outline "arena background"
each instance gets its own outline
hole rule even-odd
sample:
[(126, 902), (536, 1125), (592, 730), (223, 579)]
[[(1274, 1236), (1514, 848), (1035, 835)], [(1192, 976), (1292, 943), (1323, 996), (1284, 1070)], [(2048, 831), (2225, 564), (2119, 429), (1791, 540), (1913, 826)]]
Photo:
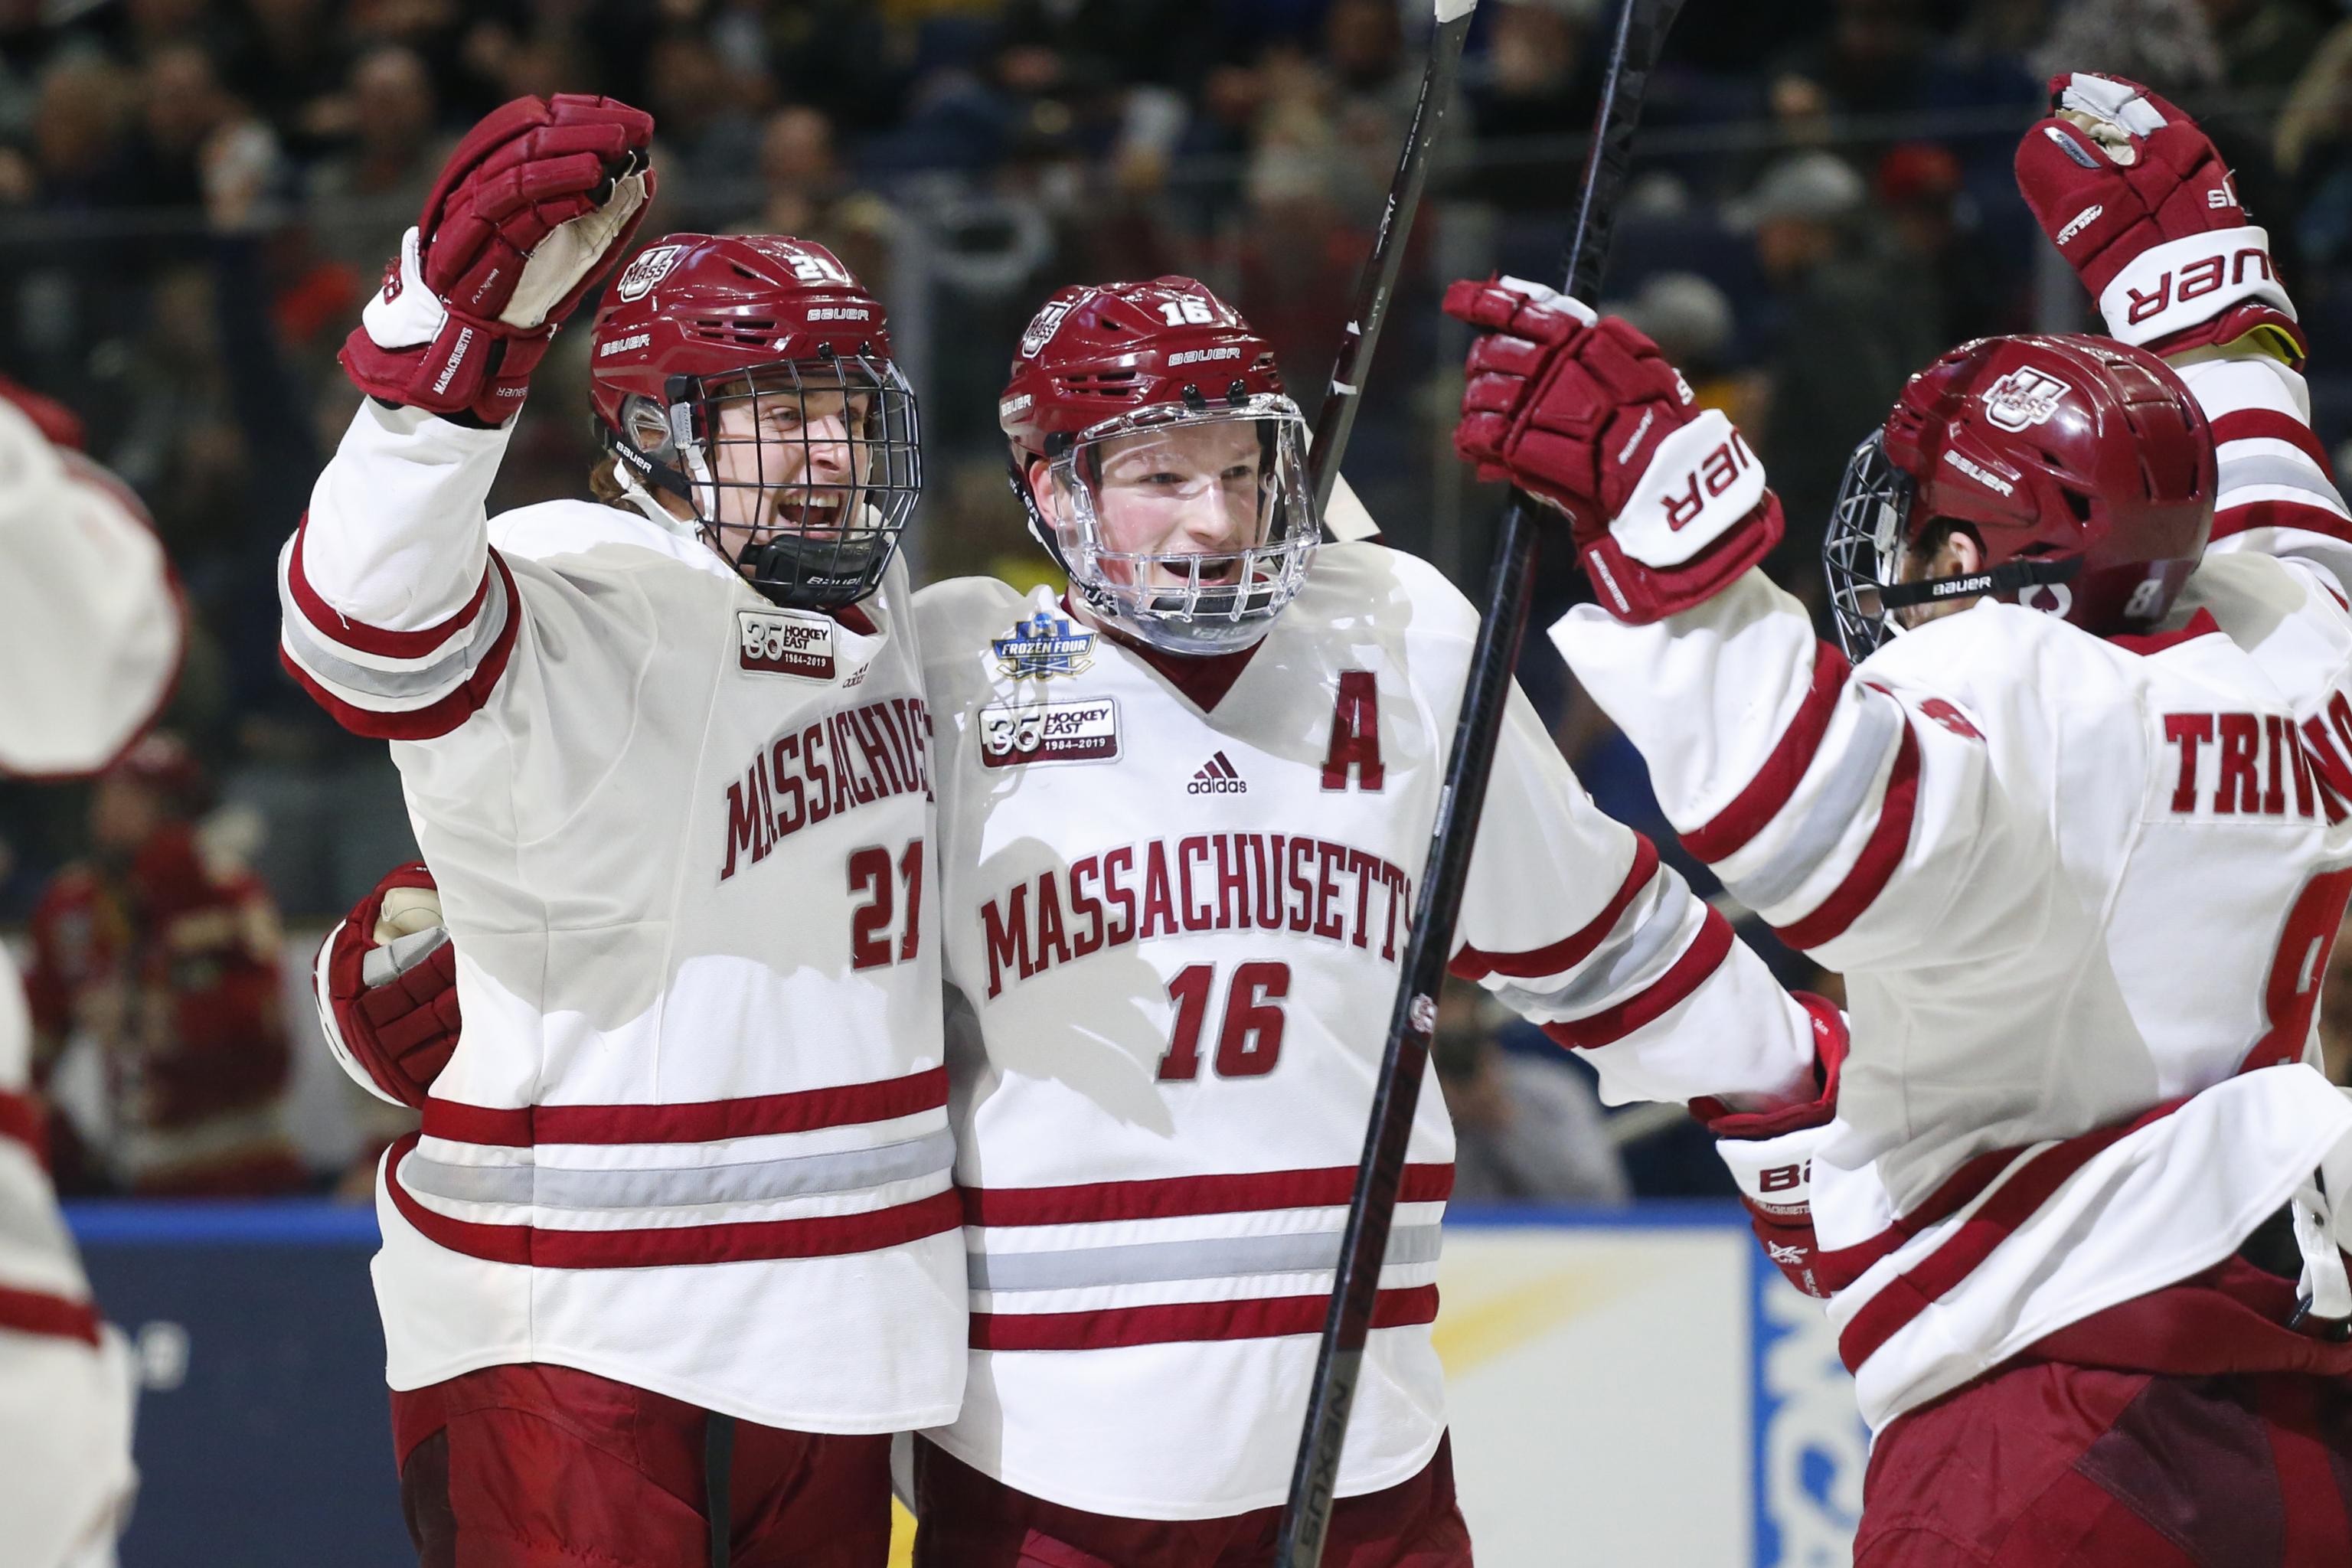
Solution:
[[(167, 802), (283, 921), (283, 998), (250, 1048), (303, 1173), (268, 1199), (157, 1201), (123, 1152), (139, 1115), (104, 1006), (61, 1005), (44, 1035), (61, 1177), (104, 1301), (140, 1344), (146, 1496), (124, 1552), (133, 1566), (401, 1562), (365, 1260), (369, 1157), (399, 1129), (336, 1075), (307, 1024), (299, 981), (320, 930), (413, 845), (384, 748), (340, 734), (278, 669), (272, 562), (355, 401), (332, 355), (457, 133), (520, 92), (604, 91), (654, 111), (663, 190), (646, 230), (786, 231), (830, 244), (888, 304), (900, 362), (920, 395), (929, 485), (909, 545), (919, 580), (975, 572), (1047, 579), (1006, 489), (993, 403), (1022, 323), (1060, 283), (1185, 271), (1209, 281), (1271, 339), (1311, 416), (1420, 78), (1427, 0), (0, 0), (0, 369), (78, 411), (91, 450), (144, 497), (184, 583), (195, 635), (166, 723), (202, 770)], [(1970, 335), (2091, 325), (2087, 305), (2016, 197), (2009, 161), (2054, 68), (2100, 68), (2149, 81), (2197, 113), (2229, 155), (2310, 330), (2315, 424), (2332, 448), (2352, 427), (2352, 22), (2333, 0), (1690, 0), (1652, 90), (1605, 298), (1649, 331), (1759, 446), (1791, 523), (1774, 574), (1818, 603), (1820, 534), (1843, 458), (1915, 367)], [(1672, 1114), (1602, 1115), (1580, 1068), (1466, 1004), (1450, 1015), (1441, 1076), (1488, 1180), (1448, 1244), (1446, 1344), (1474, 1521), (1496, 1563), (1840, 1563), (1862, 1456), (1833, 1362), (1744, 1243), (1705, 1144)], [(1464, 334), (1433, 309), (1447, 278), (1553, 274), (1596, 83), (1599, 0), (1486, 0), (1346, 470), (1392, 542), (1475, 584), (1501, 500), (1448, 451)], [(91, 857), (92, 789), (0, 783), (0, 928), (26, 950), (43, 899)], [(594, 450), (585, 413), (585, 331), (571, 331), (540, 372), (493, 506), (582, 493)], [(1668, 843), (1635, 758), (1532, 638), (1521, 677), (1603, 807)], [(1580, 591), (1558, 560), (1546, 563), (1538, 625)], [(1782, 952), (1787, 977), (1835, 988)]]

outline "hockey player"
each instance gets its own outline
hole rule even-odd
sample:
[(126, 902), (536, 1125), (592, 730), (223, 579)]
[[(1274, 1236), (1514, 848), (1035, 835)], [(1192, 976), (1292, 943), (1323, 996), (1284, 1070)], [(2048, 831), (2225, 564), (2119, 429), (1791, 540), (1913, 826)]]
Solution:
[[(56, 779), (100, 771), (128, 750), (163, 706), (179, 669), (184, 616), (164, 553), (129, 490), (71, 448), (79, 427), (66, 411), (0, 378), (0, 774)], [(128, 1344), (100, 1319), (43, 1167), (41, 1109), (29, 1091), (32, 1035), (27, 1007), (5, 948), (0, 948), (0, 1505), (8, 1562), (32, 1568), (110, 1568), (136, 1482), (130, 1449), (134, 1386)]]
[(1509, 281), (1456, 284), (1447, 310), (1495, 333), (1474, 346), (1457, 447), (1562, 510), (1598, 593), (1551, 634), (1580, 680), (1640, 747), (1684, 841), (1788, 940), (1848, 976), (1853, 1052), (1811, 1112), (1717, 1122), (1790, 1273), (1827, 1300), (1874, 1442), (1857, 1564), (2284, 1564), (2352, 1562), (2352, 1304), (2341, 1253), (2352, 1174), (2352, 1109), (2314, 1068), (2316, 987), (2352, 882), (2352, 527), (2309, 427), (2294, 312), (2209, 142), (2176, 109), (2128, 84), (2074, 75), (2018, 154), (2028, 202), (2097, 294), (2112, 336), (1990, 339), (1956, 350), (1917, 376), (1850, 465), (1828, 551), (1844, 655), (1815, 641), (1803, 610), (1750, 566), (1782, 524), (1752, 453), (1634, 331), (1546, 290)]
[[(1150, 1563), (1182, 1568), (1268, 1563), (1475, 622), (1463, 598), (1426, 564), (1372, 544), (1322, 545), (1303, 479), (1304, 427), (1263, 340), (1200, 283), (1167, 279), (1061, 290), (1029, 325), (999, 408), (1023, 504), (1072, 588), (1026, 598), (992, 578), (938, 584), (917, 596), (936, 738), (951, 1081), (972, 1296), (971, 1375), (961, 1415), (917, 1443), (918, 1561), (929, 1568)], [(1815, 1097), (1814, 1034), (1837, 1032), (1833, 1010), (1793, 1004), (1643, 841), (1590, 805), (1525, 700), (1515, 696), (1453, 964), (1649, 1094), (1663, 1092), (1701, 1055), (1726, 1075), (1710, 1085), (1770, 1105)], [(1440, 1096), (1421, 1110), (1325, 1561), (1355, 1568), (1440, 1568), (1470, 1561), (1445, 1447), (1441, 1373), (1429, 1334), (1453, 1142)], [(356, 994), (346, 1023), (430, 1057), (446, 1038), (446, 1013), (424, 971)]]
[[(611, 288), (592, 342), (593, 412), (611, 458), (593, 481), (605, 504), (558, 500), (484, 521), (484, 505), (530, 374), (556, 323), (625, 247), (651, 186), (648, 117), (604, 99), (515, 101), (481, 122), (454, 154), (342, 357), (365, 399), (280, 563), (286, 666), (349, 729), (390, 740), (440, 910), (399, 889), (383, 936), (445, 922), (467, 1026), (454, 1048), (377, 1049), (355, 1028), (338, 1048), (362, 1082), (423, 1112), (382, 1165), (376, 1264), (404, 1509), (424, 1563), (784, 1563), (875, 1568), (887, 1552), (887, 1433), (950, 1418), (962, 1386), (963, 1279), (945, 1107), (925, 709), (898, 538), (917, 496), (912, 396), (891, 364), (882, 309), (824, 248), (782, 238), (674, 235), (637, 254)], [(325, 977), (339, 1004), (363, 987), (362, 966), (419, 973), (417, 942), (375, 944), (383, 899), (358, 918), (351, 972)]]

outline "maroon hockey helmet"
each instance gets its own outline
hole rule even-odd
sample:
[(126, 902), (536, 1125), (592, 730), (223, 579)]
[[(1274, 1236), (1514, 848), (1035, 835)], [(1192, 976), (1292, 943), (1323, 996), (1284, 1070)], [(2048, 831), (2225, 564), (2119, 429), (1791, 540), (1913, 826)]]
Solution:
[[(2186, 386), (2163, 362), (2144, 350), (2086, 335), (2023, 335), (1978, 340), (1952, 351), (1910, 380), (1882, 429), (1862, 444), (1848, 465), (1824, 551), (1840, 639), (1857, 659), (1900, 627), (1888, 610), (1988, 595), (2048, 611), (2099, 635), (2150, 630), (2164, 618), (2207, 543), (2217, 490), (2214, 443), (2204, 413)], [(1944, 521), (1968, 528), (1983, 545), (1984, 568), (1970, 574), (1899, 583), (1903, 554)]]
[(655, 510), (646, 484), (686, 500), (705, 538), (769, 599), (793, 608), (830, 609), (856, 601), (877, 586), (921, 490), (917, 400), (892, 360), (885, 310), (824, 246), (784, 237), (671, 234), (638, 253), (615, 278), (592, 331), (591, 395), (601, 440), (615, 455), (617, 477)]
[[(1320, 534), (1305, 466), (1306, 422), (1283, 388), (1271, 346), (1201, 282), (1167, 275), (1148, 281), (1067, 287), (1050, 298), (1024, 332), (999, 408), (1013, 482), (1035, 534), (1091, 612), (1162, 650), (1195, 656), (1253, 646), (1301, 586)], [(1029, 470), (1036, 458), (1048, 463), (1048, 483), (1033, 488)]]

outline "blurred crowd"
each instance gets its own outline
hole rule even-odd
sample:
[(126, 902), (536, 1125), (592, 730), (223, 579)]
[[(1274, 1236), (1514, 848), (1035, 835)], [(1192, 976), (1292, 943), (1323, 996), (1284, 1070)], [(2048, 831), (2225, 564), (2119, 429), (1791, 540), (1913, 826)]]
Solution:
[[(380, 745), (341, 737), (279, 674), (272, 563), (355, 395), (332, 357), (457, 135), (497, 103), (523, 93), (604, 92), (650, 109), (663, 186), (646, 237), (669, 229), (790, 232), (831, 245), (888, 303), (902, 363), (921, 396), (930, 481), (911, 547), (919, 574), (1043, 577), (1005, 489), (993, 403), (1012, 345), (1038, 300), (1076, 279), (1189, 272), (1234, 300), (1276, 345), (1310, 416), (1413, 108), (1428, 0), (0, 0), (0, 366), (84, 417), (90, 448), (145, 498), (180, 571), (199, 632), (168, 721), (202, 796), (158, 786), (218, 950), (161, 971), (219, 983), (255, 1008), (253, 1063), (240, 1082), (282, 1084), (283, 1029), (259, 1017), (259, 982), (235, 978), (278, 908), (317, 925), (409, 851), (396, 783)], [(2063, 268), (2053, 281), (2008, 166), (2058, 67), (2105, 69), (2151, 83), (2200, 114), (2266, 223), (2314, 338), (2317, 424), (2331, 441), (2352, 435), (2352, 27), (2337, 0), (1690, 0), (1656, 79), (1620, 226), (1609, 303), (1650, 332), (1759, 446), (1791, 520), (1771, 569), (1818, 599), (1820, 535), (1848, 450), (1882, 416), (1905, 374), (1971, 335), (2087, 320)], [(1388, 534), (1474, 584), (1497, 500), (1446, 458), (1462, 345), (1433, 308), (1445, 278), (1488, 271), (1550, 277), (1593, 107), (1608, 8), (1601, 0), (1485, 0), (1347, 469)], [(0, 921), (117, 932), (84, 944), (124, 973), (121, 932), (170, 923), (148, 910), (120, 798), (0, 783)], [(1620, 1197), (1628, 1189), (1618, 1147), (1583, 1087), (1555, 1094), (1473, 1012), (1444, 1058), (1467, 1145), (1498, 1194)], [(565, 333), (543, 368), (494, 500), (499, 506), (580, 492), (594, 448), (586, 425), (584, 331)], [(1523, 676), (1602, 805), (1667, 843), (1638, 761), (1570, 689), (1547, 649), (1529, 654)], [(163, 1005), (133, 1029), (65, 981), (49, 992), (53, 1033), (119, 1036), (150, 1057), (176, 1026)], [(247, 1132), (257, 1172), (278, 1150), (263, 1100), (211, 1109)], [(116, 1073), (118, 1100), (170, 1099), (155, 1071)], [(120, 1151), (91, 1161), (118, 1185), (154, 1184)], [(1554, 1122), (1591, 1158), (1532, 1153)], [(1580, 590), (1555, 563), (1540, 619)]]

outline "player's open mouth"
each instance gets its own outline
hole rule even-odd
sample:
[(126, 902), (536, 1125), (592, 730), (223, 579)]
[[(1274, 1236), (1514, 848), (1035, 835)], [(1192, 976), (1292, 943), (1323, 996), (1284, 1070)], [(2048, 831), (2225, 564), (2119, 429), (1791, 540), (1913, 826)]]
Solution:
[(847, 496), (838, 491), (815, 494), (787, 492), (775, 498), (771, 514), (777, 531), (792, 532), (805, 538), (839, 538), (844, 534), (843, 519)]

